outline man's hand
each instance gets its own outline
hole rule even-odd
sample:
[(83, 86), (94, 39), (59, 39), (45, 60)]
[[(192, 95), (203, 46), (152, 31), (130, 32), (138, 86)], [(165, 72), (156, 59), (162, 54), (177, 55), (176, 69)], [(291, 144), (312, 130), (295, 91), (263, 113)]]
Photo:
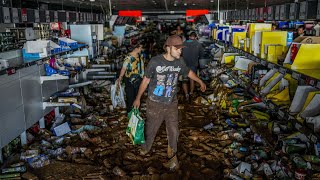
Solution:
[(201, 88), (200, 86), (200, 90), (203, 92), (205, 92), (206, 88), (206, 86), (204, 82), (202, 80), (200, 83)]
[(140, 99), (135, 99), (134, 104), (133, 102), (133, 106), (135, 109), (139, 109), (140, 105)]

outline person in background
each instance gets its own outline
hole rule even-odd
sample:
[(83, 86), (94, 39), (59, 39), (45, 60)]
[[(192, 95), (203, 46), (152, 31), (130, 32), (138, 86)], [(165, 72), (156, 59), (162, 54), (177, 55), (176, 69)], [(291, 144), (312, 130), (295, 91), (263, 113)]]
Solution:
[(272, 31), (278, 30), (277, 29), (277, 25), (273, 23), (272, 24)]
[(297, 30), (297, 34), (296, 32), (295, 37), (294, 39), (298, 37), (305, 36), (305, 26), (304, 25), (300, 25)]
[(170, 33), (173, 35), (177, 35), (181, 37), (184, 42), (185, 40), (185, 36), (184, 31), (183, 31), (181, 26), (179, 25), (177, 25), (176, 30), (174, 30)]
[(129, 112), (132, 110), (133, 104), (138, 92), (140, 84), (144, 75), (144, 59), (142, 55), (141, 56), (141, 52), (143, 49), (143, 41), (139, 40), (133, 43), (129, 49), (130, 53), (125, 57), (123, 65), (118, 79), (117, 78), (117, 82), (120, 86), (124, 76), (126, 99), (127, 112)]
[(179, 75), (187, 76), (200, 84), (203, 93), (206, 89), (206, 85), (198, 78), (196, 74), (187, 67), (184, 61), (181, 57), (181, 50), (183, 47), (183, 43), (181, 39), (178, 35), (172, 35), (166, 40), (164, 48), (167, 53), (153, 57), (150, 61), (146, 69), (145, 75), (139, 89), (138, 94), (134, 103), (135, 108), (140, 108), (140, 100), (144, 92), (148, 86), (147, 113), (146, 111), (147, 118), (145, 122), (145, 144), (142, 145), (141, 155), (145, 155), (150, 151), (157, 133), (163, 121), (165, 121), (167, 130), (168, 148), (167, 154), (169, 159), (170, 159), (168, 163), (170, 168), (175, 169), (179, 169), (178, 160), (176, 155), (179, 132), (178, 121), (178, 101), (177, 97), (178, 85), (178, 79)]
[[(189, 34), (189, 39), (184, 42), (183, 45), (186, 47), (182, 49), (182, 54), (186, 64), (194, 73), (197, 73), (197, 71), (199, 64), (199, 58), (203, 56), (204, 54), (204, 50), (202, 46), (197, 40), (197, 36), (196, 32), (192, 31)], [(188, 92), (188, 80), (184, 80), (183, 86), (184, 94), (185, 92), (185, 96), (187, 103), (189, 100), (189, 96), (192, 96), (194, 91), (194, 85), (195, 87), (194, 80), (190, 79), (190, 95)]]

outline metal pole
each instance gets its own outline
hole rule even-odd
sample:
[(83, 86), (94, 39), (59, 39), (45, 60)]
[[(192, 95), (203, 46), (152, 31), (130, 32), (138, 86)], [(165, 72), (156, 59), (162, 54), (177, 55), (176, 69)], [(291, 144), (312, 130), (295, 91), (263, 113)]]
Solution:
[(220, 24), (220, 0), (218, 0), (218, 20)]
[(109, 10), (110, 18), (112, 15), (112, 11), (111, 4), (111, 0), (109, 0)]

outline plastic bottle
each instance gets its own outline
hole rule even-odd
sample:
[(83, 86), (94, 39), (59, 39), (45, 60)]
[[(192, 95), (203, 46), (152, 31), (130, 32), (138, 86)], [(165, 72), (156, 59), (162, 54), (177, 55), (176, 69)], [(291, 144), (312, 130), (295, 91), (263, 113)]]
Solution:
[(20, 177), (20, 173), (14, 173), (10, 174), (0, 174), (0, 179), (6, 179)]
[(303, 158), (304, 160), (315, 164), (320, 164), (320, 158), (314, 155), (304, 155)]
[(293, 161), (296, 166), (296, 167), (304, 169), (307, 169), (308, 165), (306, 161), (298, 154), (292, 154), (294, 155), (290, 155), (292, 156), (290, 157), (292, 161)]
[(291, 63), (293, 63), (298, 52), (298, 49), (297, 44), (293, 44), (291, 50)]
[(295, 153), (302, 152), (306, 150), (306, 145), (304, 144), (294, 144), (296, 145), (291, 145), (283, 146), (282, 149), (284, 153), (286, 153), (290, 154)]
[(237, 176), (233, 174), (228, 174), (226, 177), (233, 180), (244, 180), (238, 176)]
[(20, 173), (25, 172), (26, 172), (26, 167), (24, 166), (19, 166), (21, 167), (6, 168), (2, 169), (2, 173), (15, 173), (22, 172)]
[(211, 123), (206, 125), (202, 128), (205, 130), (209, 130), (214, 128), (214, 125), (215, 124)]

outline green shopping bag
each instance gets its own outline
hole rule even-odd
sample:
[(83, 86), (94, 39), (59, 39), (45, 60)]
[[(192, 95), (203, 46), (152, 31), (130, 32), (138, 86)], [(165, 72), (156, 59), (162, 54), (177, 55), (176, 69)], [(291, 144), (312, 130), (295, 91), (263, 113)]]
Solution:
[(133, 109), (129, 112), (128, 116), (129, 120), (128, 126), (126, 130), (126, 133), (132, 141), (134, 145), (143, 144), (144, 144), (145, 140), (144, 135), (144, 120), (140, 117), (138, 109)]

